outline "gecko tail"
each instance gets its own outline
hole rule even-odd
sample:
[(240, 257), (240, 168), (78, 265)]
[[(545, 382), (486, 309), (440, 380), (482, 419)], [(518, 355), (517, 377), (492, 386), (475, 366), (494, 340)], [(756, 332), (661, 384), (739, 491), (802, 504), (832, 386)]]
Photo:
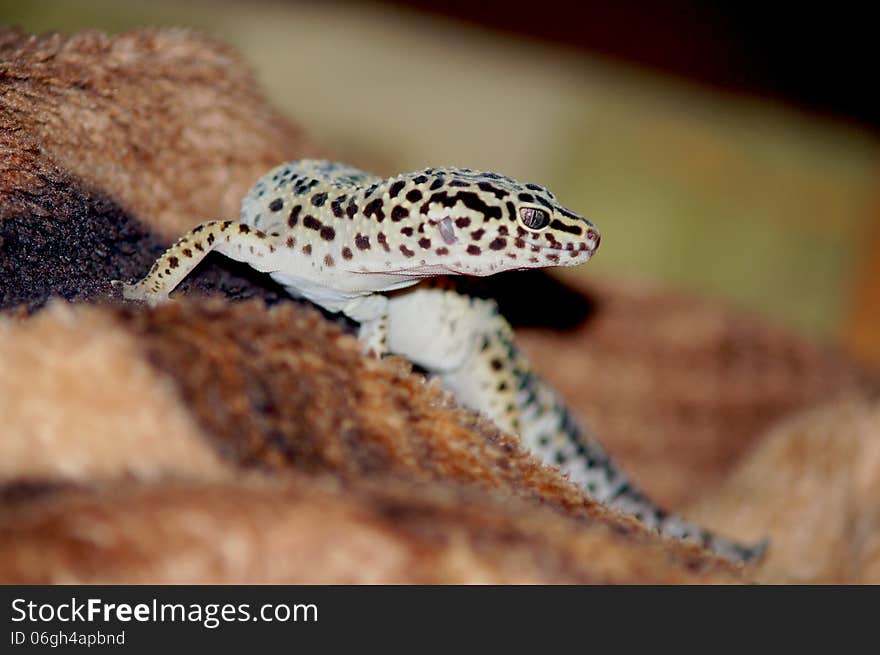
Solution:
[(710, 534), (709, 542), (705, 544), (707, 548), (732, 561), (747, 564), (759, 564), (764, 558), (768, 550), (770, 543), (769, 539), (765, 538), (753, 544), (749, 545), (742, 544), (719, 536)]
[(608, 470), (619, 476), (613, 496), (605, 499), (606, 504), (624, 513), (636, 517), (646, 525), (664, 536), (693, 542), (732, 562), (751, 565), (757, 564), (764, 558), (769, 547), (769, 540), (765, 538), (753, 544), (745, 544), (717, 534), (707, 529), (689, 522), (677, 514), (663, 510), (655, 505), (643, 494), (631, 485), (620, 472)]

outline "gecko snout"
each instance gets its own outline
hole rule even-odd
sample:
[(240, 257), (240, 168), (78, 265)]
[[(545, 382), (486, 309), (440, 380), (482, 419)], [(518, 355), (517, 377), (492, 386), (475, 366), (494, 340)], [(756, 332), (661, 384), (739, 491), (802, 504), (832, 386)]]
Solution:
[(586, 233), (585, 238), (588, 244), (588, 248), (592, 251), (595, 252), (598, 248), (601, 240), (601, 236), (598, 230), (593, 227), (588, 227)]

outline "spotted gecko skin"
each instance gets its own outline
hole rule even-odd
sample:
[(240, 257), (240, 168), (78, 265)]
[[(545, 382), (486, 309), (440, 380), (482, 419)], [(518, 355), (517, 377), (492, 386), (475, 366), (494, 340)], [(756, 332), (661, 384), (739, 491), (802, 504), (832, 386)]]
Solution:
[[(461, 295), (447, 285), (423, 285), (408, 293), (392, 297), (389, 304), (390, 330), (388, 337), (389, 349), (434, 372), (445, 387), (452, 391), (462, 404), (486, 414), (501, 428), (520, 437), (524, 445), (549, 465), (557, 467), (599, 502), (637, 518), (649, 527), (667, 536), (693, 541), (733, 561), (746, 562), (760, 560), (767, 548), (767, 540), (751, 545), (744, 545), (712, 533), (656, 506), (631, 483), (594, 436), (577, 421), (558, 394), (535, 373), (527, 359), (515, 345), (513, 330), (500, 313), (494, 301)], [(431, 336), (416, 328), (425, 324), (433, 325)], [(460, 353), (453, 366), (449, 365), (449, 353)], [(449, 327), (450, 321), (455, 321), (458, 327)], [(453, 334), (456, 342), (448, 343)]]
[(212, 249), (270, 275), (296, 297), (303, 297), (331, 312), (341, 312), (358, 322), (364, 347), (380, 355), (390, 351), (407, 357), (441, 379), (463, 403), (495, 419), (502, 428), (522, 435), (524, 443), (548, 462), (561, 467), (598, 499), (639, 517), (665, 534), (695, 538), (734, 560), (746, 560), (759, 554), (760, 549), (738, 546), (690, 526), (656, 508), (630, 485), (597, 443), (578, 427), (554, 392), (531, 373), (525, 358), (514, 348), (512, 332), (493, 304), (437, 289), (412, 289), (400, 294), (384, 295), (439, 275), (488, 276), (502, 271), (585, 264), (600, 245), (599, 232), (590, 221), (560, 205), (553, 194), (537, 184), (524, 184), (502, 175), (463, 168), (429, 168), (388, 178), (375, 177), (351, 166), (320, 160), (283, 163), (261, 178), (243, 199), (240, 221), (208, 221), (191, 230), (158, 259), (144, 279), (133, 285), (119, 283), (124, 298), (155, 303), (166, 301), (170, 292)]

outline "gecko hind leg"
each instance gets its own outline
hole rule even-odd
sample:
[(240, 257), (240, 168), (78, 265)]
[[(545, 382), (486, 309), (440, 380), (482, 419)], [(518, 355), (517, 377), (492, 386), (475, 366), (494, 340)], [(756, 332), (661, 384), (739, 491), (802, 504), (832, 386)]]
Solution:
[(123, 299), (144, 301), (152, 306), (167, 301), (170, 293), (213, 249), (233, 259), (244, 262), (261, 271), (271, 270), (270, 262), (277, 249), (277, 233), (268, 234), (238, 221), (209, 221), (199, 225), (182, 237), (159, 257), (144, 278), (131, 285), (115, 279), (112, 283), (114, 287), (121, 288)]

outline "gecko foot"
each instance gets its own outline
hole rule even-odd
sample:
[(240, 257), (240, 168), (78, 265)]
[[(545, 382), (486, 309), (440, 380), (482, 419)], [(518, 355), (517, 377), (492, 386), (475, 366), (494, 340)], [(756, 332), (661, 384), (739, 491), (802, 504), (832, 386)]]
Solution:
[(112, 280), (111, 284), (113, 288), (120, 291), (123, 299), (133, 301), (143, 302), (153, 307), (168, 301), (169, 297), (168, 294), (151, 292), (146, 289), (140, 284), (129, 284), (119, 280)]

